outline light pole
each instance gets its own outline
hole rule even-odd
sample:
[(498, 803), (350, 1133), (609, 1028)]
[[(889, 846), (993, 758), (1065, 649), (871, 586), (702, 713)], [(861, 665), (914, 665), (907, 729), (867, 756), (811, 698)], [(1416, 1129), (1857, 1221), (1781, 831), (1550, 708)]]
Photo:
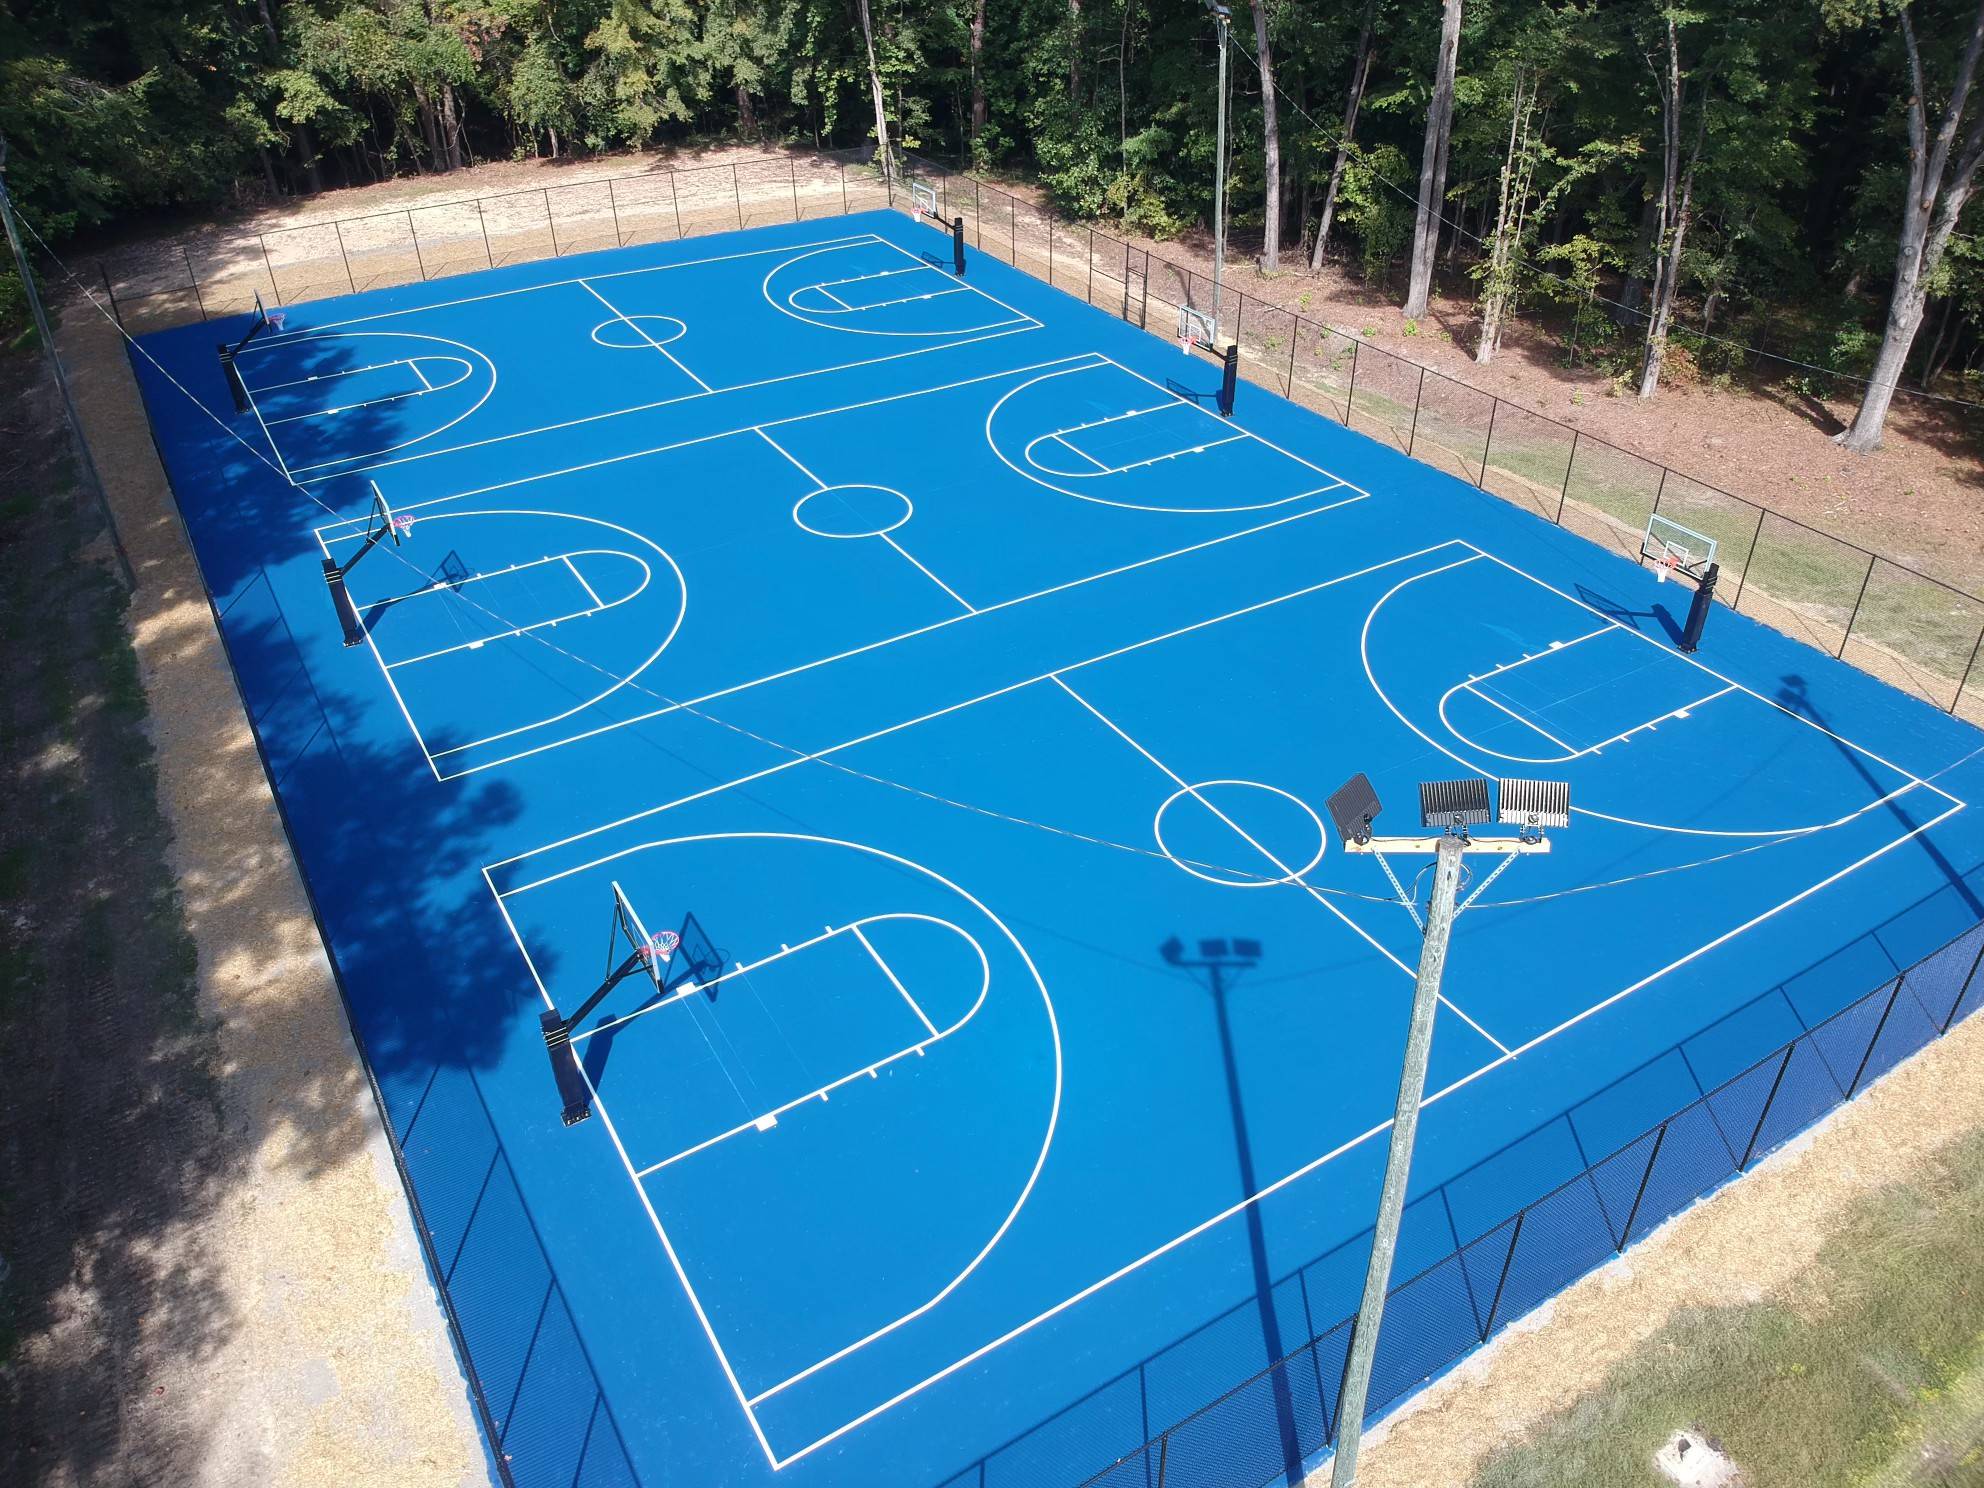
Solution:
[[(1421, 822), (1428, 835), (1379, 839), (1370, 830), (1382, 807), (1367, 777), (1359, 773), (1330, 797), (1326, 806), (1347, 852), (1375, 855), (1396, 889), (1399, 883), (1384, 856), (1390, 852), (1435, 855), (1434, 881), (1426, 914), (1402, 1072), (1367, 1273), (1339, 1397), (1337, 1437), (1331, 1488), (1353, 1488), (1368, 1390), (1404, 1206), (1444, 967), (1454, 920), (1518, 855), (1548, 853), (1550, 844), (1541, 829), (1569, 825), (1569, 785), (1561, 782), (1500, 780), (1500, 823), (1519, 827), (1517, 837), (1472, 838), (1469, 827), (1490, 821), (1490, 782), (1480, 777), (1420, 784)], [(1498, 855), (1503, 859), (1462, 904), (1458, 893), (1464, 856)], [(1400, 899), (1418, 921), (1418, 909), (1400, 889)]]
[(1215, 177), (1213, 285), (1212, 292), (1212, 325), (1215, 350), (1223, 345), (1220, 330), (1226, 232), (1225, 185), (1227, 156), (1226, 137), (1228, 102), (1228, 35), (1231, 18), (1230, 8), (1216, 0), (1204, 0), (1215, 21), (1218, 49), (1217, 86), (1216, 166)]

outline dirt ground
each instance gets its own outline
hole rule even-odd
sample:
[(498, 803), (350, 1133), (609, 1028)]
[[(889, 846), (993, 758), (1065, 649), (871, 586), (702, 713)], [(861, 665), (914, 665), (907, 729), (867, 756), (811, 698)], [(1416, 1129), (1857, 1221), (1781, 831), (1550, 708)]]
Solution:
[(87, 432), (140, 582), (128, 605), (108, 566), (100, 519), (67, 470), (62, 417), (32, 355), (0, 358), (0, 759), (8, 807), (0, 816), (0, 1029), (13, 1053), (0, 1101), (0, 1483), (71, 1488), (112, 1483), (201, 1488), (335, 1484), (448, 1488), (487, 1481), (486, 1459), (373, 1102), (114, 329), (83, 319), (59, 333)]
[[(1237, 248), (1229, 257), (1228, 282), (1251, 298), (1290, 308), (1411, 360), (1688, 474), (1984, 596), (1984, 443), (1975, 418), (1946, 404), (1898, 396), (1884, 449), (1863, 458), (1830, 442), (1854, 411), (1850, 396), (1818, 401), (1765, 382), (1719, 387), (1691, 375), (1684, 356), (1673, 357), (1668, 381), (1651, 401), (1622, 392), (1600, 370), (1569, 365), (1555, 337), (1519, 314), (1489, 366), (1473, 361), (1478, 316), (1469, 295), (1439, 296), (1428, 319), (1411, 335), (1394, 299), (1330, 264), (1318, 275), (1291, 269), (1266, 276)], [(508, 193), (517, 210), (538, 210), (533, 197), (548, 192), (547, 214), (585, 219), (607, 213), (598, 183), (684, 171), (683, 198), (707, 196), (709, 227), (729, 224), (730, 170), (771, 198), (796, 166), (802, 215), (814, 215), (804, 196), (811, 176), (822, 216), (832, 207), (829, 178), (848, 153), (770, 152), (747, 145), (712, 145), (568, 160), (493, 161), (447, 175), (413, 177), (267, 205), (230, 217), (81, 246), (81, 259), (105, 258), (126, 274), (145, 264), (153, 275), (184, 274), (182, 243), (202, 276), (214, 271), (213, 252), (248, 236), (409, 209), (432, 213), (442, 205)], [(1161, 244), (1110, 226), (1110, 235), (1209, 273), (1210, 247), (1203, 234)], [(629, 239), (645, 198), (637, 180), (625, 188)], [(559, 247), (611, 245), (584, 227)], [(1037, 202), (1041, 194), (1022, 183), (1001, 181), (1000, 188)]]
[(1972, 1016), (1734, 1184), (1673, 1219), (1627, 1254), (1562, 1293), (1433, 1385), (1368, 1437), (1359, 1477), (1365, 1488), (1464, 1488), (1487, 1459), (1521, 1440), (1530, 1428), (1596, 1388), (1679, 1311), (1781, 1295), (1811, 1266), (1826, 1239), (1856, 1202), (1919, 1171), (1932, 1156), (1984, 1124), (1984, 1017)]

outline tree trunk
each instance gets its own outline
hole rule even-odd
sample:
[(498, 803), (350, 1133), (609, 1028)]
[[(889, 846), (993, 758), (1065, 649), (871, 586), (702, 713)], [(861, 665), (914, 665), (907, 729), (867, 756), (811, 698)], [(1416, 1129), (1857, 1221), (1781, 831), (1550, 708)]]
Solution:
[(1410, 263), (1410, 277), (1404, 312), (1409, 319), (1421, 318), (1427, 313), (1443, 208), (1453, 107), (1454, 83), (1463, 0), (1444, 0), (1442, 28), (1425, 136), (1418, 204)]
[(443, 168), (450, 171), (461, 169), (463, 163), (461, 144), (461, 125), (457, 94), (452, 84), (444, 84), (441, 93), (441, 114), (439, 123), (445, 164)]
[(987, 0), (977, 0), (969, 30), (970, 85), (971, 89), (970, 116), (970, 136), (975, 151), (978, 139), (988, 123), (988, 105), (984, 86), (983, 51), (986, 27)]
[(1310, 265), (1312, 271), (1320, 271), (1325, 259), (1340, 187), (1348, 163), (1356, 126), (1374, 55), (1373, 25), (1376, 7), (1375, 0), (1367, 0), (1346, 106), (1343, 125), (1330, 177), (1324, 196), (1319, 225), (1312, 251)]
[(894, 152), (888, 136), (884, 91), (879, 74), (874, 46), (869, 0), (856, 0), (864, 39), (878, 152), (882, 160), (885, 179), (892, 191), (895, 178)]
[(1512, 87), (1510, 131), (1498, 188), (1497, 213), (1482, 293), (1483, 319), (1474, 359), (1479, 364), (1489, 364), (1499, 345), (1504, 311), (1509, 297), (1509, 273), (1513, 256), (1520, 196), (1527, 194), (1527, 179), (1519, 179), (1519, 166), (1526, 157), (1530, 82), (1519, 67)]
[(1069, 65), (1067, 91), (1068, 100), (1072, 103), (1079, 99), (1081, 76), (1081, 46), (1083, 35), (1081, 0), (1068, 0), (1069, 18)]
[(1266, 0), (1253, 0), (1252, 8), (1262, 91), (1264, 188), (1264, 247), (1259, 266), (1269, 272), (1278, 270), (1281, 238), (1282, 186), (1275, 74), (1270, 42)]
[(1619, 299), (1619, 307), (1613, 317), (1622, 325), (1637, 312), (1644, 301), (1652, 278), (1651, 267), (1656, 260), (1660, 230), (1660, 197), (1658, 193), (1645, 200), (1637, 243)]
[(740, 135), (748, 137), (757, 134), (757, 125), (753, 105), (748, 87), (741, 81), (734, 84), (734, 90)]
[[(1123, 0), (1118, 53), (1119, 170), (1127, 167), (1127, 87), (1126, 74), (1131, 45), (1131, 22), (1135, 0)], [(978, 0), (982, 14), (984, 0)]]
[(1897, 12), (1910, 70), (1911, 93), (1908, 99), (1909, 181), (1901, 215), (1897, 265), (1882, 342), (1867, 390), (1850, 427), (1835, 438), (1844, 448), (1865, 454), (1880, 447), (1888, 409), (1903, 372), (1926, 305), (1926, 286), (1935, 273), (1984, 160), (1984, 112), (1972, 122), (1953, 161), (1951, 157), (1984, 43), (1984, 2), (1980, 5), (1933, 139), (1928, 130), (1925, 83), (1915, 34), (1908, 9)]
[(1656, 391), (1678, 287), (1678, 278), (1692, 206), (1692, 188), (1706, 132), (1708, 79), (1703, 80), (1698, 106), (1697, 133), (1685, 166), (1681, 162), (1681, 131), (1686, 99), (1678, 47), (1678, 25), (1671, 17), (1667, 23), (1668, 56), (1663, 101), (1663, 177), (1660, 201), (1661, 257), (1656, 260), (1650, 314), (1638, 391), (1642, 399), (1651, 398)]

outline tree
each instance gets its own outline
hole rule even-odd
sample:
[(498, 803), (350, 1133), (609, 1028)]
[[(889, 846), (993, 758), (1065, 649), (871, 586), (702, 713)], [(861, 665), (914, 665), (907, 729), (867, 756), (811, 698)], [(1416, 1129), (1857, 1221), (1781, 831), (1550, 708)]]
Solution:
[(1678, 288), (1679, 272), (1692, 211), (1696, 173), (1707, 131), (1709, 76), (1700, 77), (1693, 89), (1695, 121), (1691, 144), (1684, 151), (1683, 134), (1691, 93), (1681, 60), (1676, 15), (1671, 11), (1664, 17), (1665, 65), (1648, 60), (1662, 78), (1662, 174), (1657, 203), (1656, 255), (1650, 292), (1651, 307), (1641, 365), (1638, 396), (1651, 399), (1657, 389)]
[(1311, 271), (1320, 271), (1324, 262), (1346, 168), (1351, 158), (1357, 123), (1375, 55), (1375, 26), (1379, 0), (1366, 0), (1357, 44), (1355, 49), (1342, 127), (1324, 196), (1310, 261)]
[(1463, 0), (1444, 0), (1439, 46), (1427, 118), (1407, 293), (1403, 313), (1416, 320), (1427, 313), (1443, 212), (1454, 99), (1454, 87)]
[(1904, 106), (1908, 140), (1908, 185), (1900, 209), (1895, 271), (1881, 343), (1865, 393), (1850, 426), (1836, 438), (1843, 447), (1863, 455), (1880, 447), (1888, 411), (1924, 315), (1928, 293), (1984, 160), (1984, 107), (1963, 128), (1984, 40), (1984, 3), (1979, 4), (1932, 132), (1930, 124), (1931, 103), (1911, 4), (1896, 7), (1896, 19), (1907, 63), (1908, 93)]
[(877, 63), (869, 0), (857, 0), (860, 23), (865, 48), (877, 146), (885, 177), (892, 187), (895, 177), (894, 153), (889, 137), (883, 85)]
[(1251, 0), (1261, 85), (1263, 128), (1264, 218), (1264, 247), (1260, 266), (1267, 271), (1278, 271), (1281, 234), (1281, 160), (1274, 64), (1270, 39), (1267, 0)]

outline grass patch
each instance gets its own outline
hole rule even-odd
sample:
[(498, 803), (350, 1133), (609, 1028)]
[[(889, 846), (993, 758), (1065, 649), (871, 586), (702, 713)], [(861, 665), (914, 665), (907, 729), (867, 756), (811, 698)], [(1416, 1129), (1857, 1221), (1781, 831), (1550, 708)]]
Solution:
[(1675, 1430), (1690, 1426), (1719, 1440), (1754, 1488), (1971, 1488), (1984, 1483), (1984, 1132), (1975, 1132), (1938, 1155), (1913, 1180), (1884, 1189), (1856, 1207), (1786, 1294), (1748, 1305), (1690, 1310), (1677, 1316), (1592, 1394), (1547, 1419), (1528, 1439), (1503, 1451), (1478, 1473), (1473, 1488), (1660, 1488), (1652, 1454)]

